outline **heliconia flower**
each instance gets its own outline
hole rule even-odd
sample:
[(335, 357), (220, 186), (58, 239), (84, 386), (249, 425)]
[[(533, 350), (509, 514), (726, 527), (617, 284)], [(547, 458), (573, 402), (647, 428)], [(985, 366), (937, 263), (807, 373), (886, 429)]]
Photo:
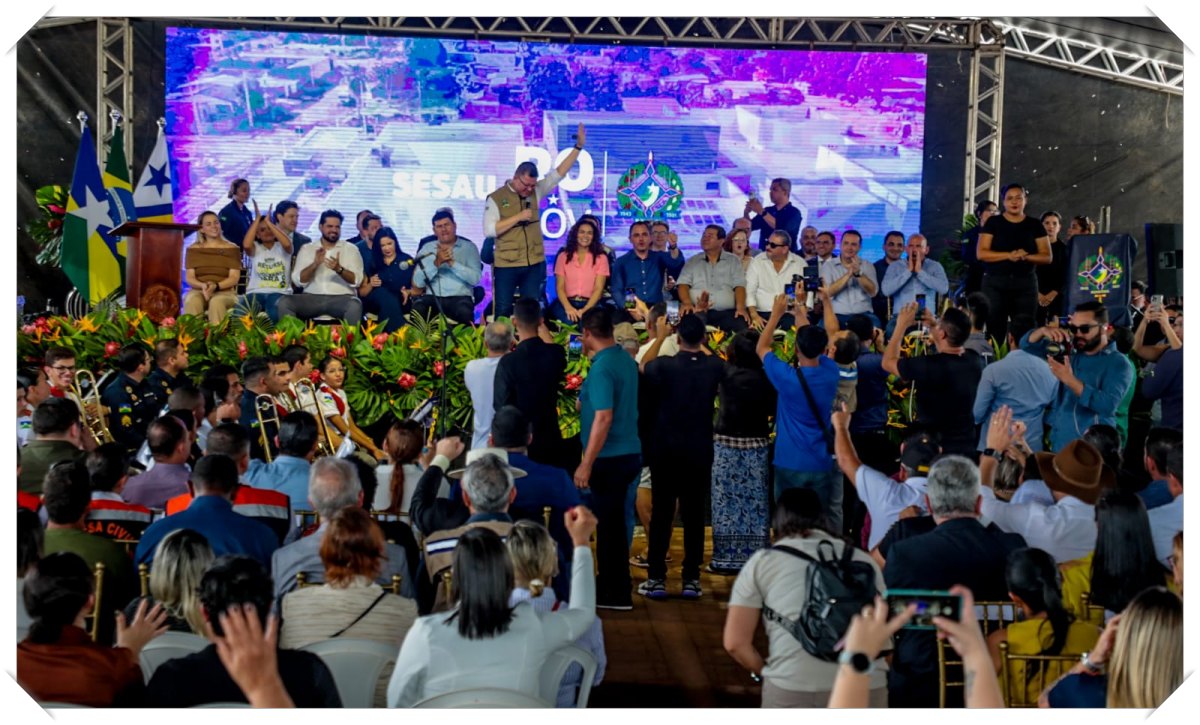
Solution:
[(373, 337), (373, 347), (378, 351), (382, 351), (383, 347), (386, 342), (388, 338), (388, 334), (379, 334)]
[(62, 221), (58, 219), (52, 219), (47, 222), (47, 227), (52, 230), (56, 230), (62, 227)]
[(346, 350), (342, 347), (337, 347), (330, 350), (330, 355), (337, 358), (344, 358), (346, 355)]
[(38, 328), (32, 324), (25, 324), (21, 329), (23, 334), (28, 335), (33, 335), (38, 332)]
[(243, 341), (239, 341), (237, 349), (238, 349), (239, 359), (245, 359), (248, 354), (248, 349), (246, 343)]
[(332, 341), (336, 344), (336, 343), (340, 343), (342, 337), (339, 329), (335, 327), (332, 331), (331, 334)]
[(34, 325), (37, 329), (44, 330), (49, 329), (49, 321), (44, 317), (40, 317), (35, 320)]
[(398, 377), (397, 382), (403, 389), (408, 390), (412, 389), (416, 385), (417, 381), (416, 377), (410, 373), (405, 372)]
[(120, 351), (121, 347), (119, 343), (114, 341), (108, 342), (105, 346), (105, 357), (107, 358), (111, 357), (115, 355)]
[(176, 325), (177, 321), (175, 317), (164, 317), (160, 324), (163, 327), (173, 327)]
[(445, 366), (443, 362), (439, 360), (433, 363), (433, 371), (436, 377), (440, 377), (444, 374), (444, 370)]
[(59, 205), (53, 204), (48, 204), (46, 208), (50, 211), (56, 214), (60, 215), (65, 214), (65, 209)]
[(571, 391), (578, 390), (581, 386), (583, 381), (582, 377), (576, 374), (567, 375), (565, 388)]

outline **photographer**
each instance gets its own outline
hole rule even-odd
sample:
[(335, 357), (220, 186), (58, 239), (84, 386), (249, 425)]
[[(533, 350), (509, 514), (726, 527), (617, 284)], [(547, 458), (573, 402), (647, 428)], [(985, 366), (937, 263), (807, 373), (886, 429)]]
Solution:
[[(1146, 374), (1142, 386), (1142, 394), (1149, 400), (1162, 400), (1162, 426), (1182, 430), (1183, 417), (1182, 410), (1183, 378), (1183, 307), (1178, 305), (1163, 306), (1158, 301), (1151, 304), (1138, 326), (1134, 341), (1134, 351), (1140, 358), (1156, 363)], [(1146, 345), (1144, 341), (1147, 329), (1152, 324), (1158, 324), (1164, 337), (1164, 343), (1157, 345)]]
[(1046, 421), (1051, 426), (1050, 452), (1058, 452), (1069, 442), (1080, 437), (1089, 426), (1098, 423), (1115, 425), (1117, 408), (1133, 382), (1133, 368), (1108, 337), (1110, 327), (1107, 308), (1100, 302), (1090, 301), (1077, 305), (1066, 327), (1041, 327), (1027, 333), (1021, 341), (1020, 350), (1047, 359), (1051, 371), (1060, 383)]

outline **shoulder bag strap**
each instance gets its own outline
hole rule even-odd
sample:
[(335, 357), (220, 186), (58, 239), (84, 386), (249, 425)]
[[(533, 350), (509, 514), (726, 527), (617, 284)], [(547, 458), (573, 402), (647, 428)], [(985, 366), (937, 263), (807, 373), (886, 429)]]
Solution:
[(808, 404), (812, 413), (818, 422), (823, 436), (825, 439), (828, 453), (833, 454), (835, 449), (834, 438), (830, 431), (826, 419), (830, 416), (828, 412), (824, 415), (821, 414), (816, 403), (813, 395), (802, 370), (796, 367), (796, 372), (805, 395)]
[(339, 637), (358, 623), (368, 615), (376, 606), (389, 592), (385, 589), (364, 611), (349, 624), (330, 637), (330, 639)]

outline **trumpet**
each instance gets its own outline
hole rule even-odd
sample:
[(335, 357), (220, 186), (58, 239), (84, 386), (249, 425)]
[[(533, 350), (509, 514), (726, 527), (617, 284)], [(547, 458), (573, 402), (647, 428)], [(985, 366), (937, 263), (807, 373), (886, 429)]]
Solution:
[[(106, 408), (102, 403), (98, 386), (95, 376), (89, 370), (78, 370), (75, 375), (72, 384), (72, 391), (80, 408), (84, 423), (89, 432), (98, 444), (111, 443), (115, 441), (105, 422)], [(85, 398), (81, 386), (81, 378), (88, 382), (89, 392)]]
[[(336, 454), (338, 445), (334, 440), (325, 417), (321, 412), (314, 385), (306, 380), (295, 381), (297, 409), (311, 414), (316, 418), (319, 430), (318, 455), (323, 456), (332, 456)], [(305, 394), (311, 403), (311, 411), (305, 401)]]
[[(260, 394), (255, 397), (255, 411), (262, 441), (265, 459), (267, 463), (271, 463), (273, 459), (271, 453), (271, 443), (268, 437), (265, 425), (266, 422), (274, 422), (277, 432), (281, 424), (275, 398), (268, 394)], [(269, 415), (264, 418), (264, 402)]]

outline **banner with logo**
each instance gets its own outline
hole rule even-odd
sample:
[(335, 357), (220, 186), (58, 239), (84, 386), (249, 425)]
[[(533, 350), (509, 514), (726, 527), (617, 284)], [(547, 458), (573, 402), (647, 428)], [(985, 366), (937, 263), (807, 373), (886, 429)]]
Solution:
[(1130, 304), (1133, 261), (1138, 249), (1138, 242), (1128, 234), (1075, 235), (1071, 241), (1066, 290), (1067, 297), (1066, 312), (1078, 305), (1090, 301), (1100, 301), (1108, 308), (1111, 324), (1117, 326), (1127, 326), (1131, 325)]

